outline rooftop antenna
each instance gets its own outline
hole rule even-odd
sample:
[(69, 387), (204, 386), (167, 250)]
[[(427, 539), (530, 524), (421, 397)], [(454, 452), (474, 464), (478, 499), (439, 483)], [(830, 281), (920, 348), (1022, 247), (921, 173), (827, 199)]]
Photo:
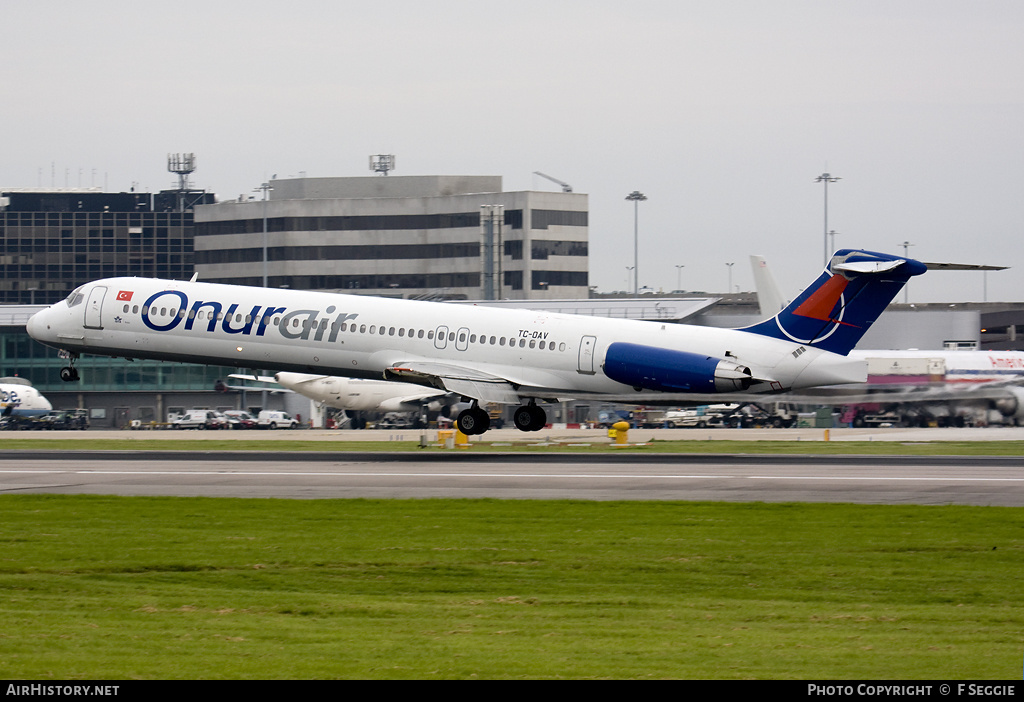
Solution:
[(186, 191), (190, 189), (189, 177), (196, 169), (196, 161), (194, 153), (186, 153), (184, 154), (168, 154), (168, 171), (177, 174), (179, 179), (178, 189), (181, 191)]
[(202, 191), (193, 191), (189, 176), (196, 170), (196, 159), (194, 153), (185, 153), (181, 154), (168, 154), (167, 165), (168, 171), (178, 175), (177, 204), (176, 211), (183, 212), (190, 210), (195, 202), (200, 201), (192, 196), (197, 195), (201, 197)]
[(369, 156), (370, 170), (379, 173), (384, 176), (387, 176), (389, 171), (395, 168), (395, 155), (378, 154)]

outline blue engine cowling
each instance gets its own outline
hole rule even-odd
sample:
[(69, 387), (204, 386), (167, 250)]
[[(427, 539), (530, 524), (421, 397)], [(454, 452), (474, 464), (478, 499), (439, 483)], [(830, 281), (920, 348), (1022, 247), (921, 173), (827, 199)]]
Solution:
[(668, 392), (716, 393), (746, 390), (753, 383), (749, 368), (723, 359), (682, 351), (621, 342), (614, 342), (607, 349), (604, 364), (604, 373), (613, 380), (636, 388)]

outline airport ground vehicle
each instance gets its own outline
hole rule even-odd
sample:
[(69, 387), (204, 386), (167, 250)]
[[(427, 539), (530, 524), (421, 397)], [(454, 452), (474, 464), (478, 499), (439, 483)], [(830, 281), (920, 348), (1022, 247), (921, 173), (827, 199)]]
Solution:
[(664, 426), (679, 428), (701, 428), (726, 426), (725, 421), (737, 409), (738, 405), (705, 405), (691, 408), (666, 411), (664, 418)]
[(282, 411), (272, 410), (264, 410), (259, 413), (257, 423), (258, 428), (265, 429), (293, 429), (298, 426), (298, 422), (287, 413)]
[(227, 429), (229, 425), (227, 420), (222, 413), (216, 411), (203, 409), (192, 409), (176, 419), (172, 423), (172, 427), (176, 429)]
[(231, 429), (252, 429), (257, 428), (257, 420), (248, 412), (241, 410), (228, 410), (223, 412)]
[(39, 416), (8, 416), (0, 418), (0, 429), (7, 430), (85, 430), (90, 428), (86, 409), (70, 409), (68, 410), (54, 410)]
[(40, 418), (40, 421), (45, 424), (44, 428), (52, 430), (85, 430), (89, 428), (89, 423), (86, 409), (69, 409), (67, 410), (57, 410), (49, 413)]
[(775, 403), (741, 404), (737, 403), (705, 405), (684, 409), (670, 410), (665, 413), (663, 426), (680, 428), (687, 427), (699, 428), (712, 427), (740, 427), (747, 428), (756, 427), (787, 428), (796, 423), (798, 414), (795, 407), (787, 403)]

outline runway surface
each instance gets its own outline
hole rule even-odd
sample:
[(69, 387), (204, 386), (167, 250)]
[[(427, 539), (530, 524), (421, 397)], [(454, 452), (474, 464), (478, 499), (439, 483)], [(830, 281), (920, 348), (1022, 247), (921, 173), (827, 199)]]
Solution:
[(0, 494), (44, 493), (286, 498), (297, 499), (352, 498), (473, 498), (526, 499), (788, 501), (942, 505), (950, 504), (1024, 506), (1024, 459), (1017, 457), (860, 457), (648, 454), (624, 456), (462, 453), (382, 453), (340, 454), (336, 452), (289, 453), (270, 450), (257, 453), (225, 452), (157, 452), (7, 451), (0, 460)]
[[(993, 427), (978, 428), (835, 428), (826, 430), (819, 428), (769, 429), (630, 429), (630, 441), (663, 440), (802, 441), (851, 441), (914, 442), (963, 441), (975, 442), (1024, 440), (1024, 427)], [(239, 440), (258, 438), (262, 442), (293, 441), (297, 440), (342, 443), (349, 441), (416, 441), (424, 431), (433, 442), (438, 430), (393, 429), (353, 430), (308, 429), (292, 431), (222, 431), (128, 430), (95, 429), (84, 432), (76, 431), (0, 431), (0, 440), (20, 438), (44, 438), (56, 442), (79, 439), (148, 439)], [(609, 443), (606, 429), (566, 429), (556, 425), (534, 433), (525, 434), (513, 428), (491, 429), (481, 437), (473, 437), (472, 442), (515, 441), (543, 441), (547, 439)]]

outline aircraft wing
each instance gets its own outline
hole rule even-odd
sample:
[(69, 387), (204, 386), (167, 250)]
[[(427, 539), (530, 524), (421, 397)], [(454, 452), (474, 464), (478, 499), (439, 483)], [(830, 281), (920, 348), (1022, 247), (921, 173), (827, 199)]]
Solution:
[(226, 389), (238, 391), (266, 391), (272, 394), (292, 393), (294, 391), (279, 386), (275, 378), (271, 376), (263, 376), (239, 374), (229, 374), (228, 377), (236, 379), (247, 380), (262, 383), (272, 384), (278, 387), (266, 388), (258, 386), (242, 384), (238, 385), (233, 384), (225, 385)]
[(259, 382), (275, 384), (277, 383), (276, 379), (272, 376), (261, 376), (254, 374), (229, 374), (228, 377), (233, 378), (247, 380), (252, 380), (256, 382)]
[(395, 378), (426, 385), (470, 397), (484, 403), (491, 402), (503, 404), (519, 404), (519, 394), (509, 380), (495, 375), (464, 367), (428, 361), (414, 361), (396, 364), (386, 369), (385, 376), (389, 379)]

